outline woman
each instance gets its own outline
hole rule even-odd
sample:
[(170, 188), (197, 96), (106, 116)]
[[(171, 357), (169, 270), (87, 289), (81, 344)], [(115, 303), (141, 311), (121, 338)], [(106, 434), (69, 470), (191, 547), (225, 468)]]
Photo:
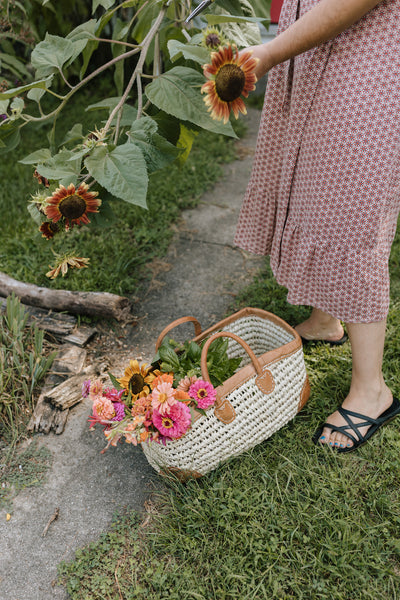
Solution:
[(272, 270), (278, 282), (288, 288), (288, 302), (313, 306), (310, 318), (296, 327), (303, 339), (342, 343), (346, 338), (340, 321), (345, 321), (351, 344), (353, 360), (351, 388), (342, 405), (313, 436), (316, 443), (330, 445), (340, 452), (352, 451), (367, 439), (382, 425), (400, 413), (400, 406), (383, 379), (382, 362), (389, 297), (388, 261), (400, 206), (400, 0), (284, 0), (277, 38), (266, 44), (252, 47), (254, 57), (259, 59), (256, 73), (258, 78), (270, 71), (253, 169), (241, 212), (235, 241), (238, 246), (258, 254), (270, 254)]

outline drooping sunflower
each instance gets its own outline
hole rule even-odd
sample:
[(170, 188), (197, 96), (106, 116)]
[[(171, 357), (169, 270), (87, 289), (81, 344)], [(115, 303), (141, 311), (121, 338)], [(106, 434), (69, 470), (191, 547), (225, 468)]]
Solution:
[(203, 65), (203, 71), (208, 80), (201, 88), (201, 92), (207, 94), (203, 99), (213, 119), (228, 121), (231, 109), (237, 119), (240, 113), (247, 114), (246, 108), (241, 96), (247, 98), (250, 91), (254, 90), (257, 78), (254, 72), (258, 59), (252, 57), (251, 51), (243, 52), (239, 57), (239, 52), (235, 46), (230, 45), (211, 53), (211, 64)]
[(98, 208), (101, 204), (101, 200), (96, 197), (99, 192), (89, 192), (87, 184), (81, 183), (77, 189), (72, 183), (66, 189), (62, 184), (51, 196), (46, 199), (47, 205), (44, 210), (47, 217), (55, 223), (63, 218), (67, 229), (77, 223), (77, 225), (90, 223), (87, 213), (98, 213)]
[(150, 385), (155, 378), (154, 374), (150, 371), (151, 367), (145, 364), (140, 366), (137, 360), (130, 360), (129, 366), (125, 369), (124, 376), (116, 381), (126, 390), (131, 393), (133, 402), (137, 398), (149, 395), (151, 391)]
[(59, 232), (60, 229), (57, 223), (49, 222), (43, 222), (39, 228), (39, 230), (42, 234), (42, 238), (43, 237), (49, 240), (53, 238), (55, 234)]
[(51, 279), (56, 279), (59, 274), (61, 273), (63, 277), (67, 274), (69, 267), (79, 269), (87, 267), (90, 260), (89, 258), (79, 257), (72, 255), (66, 255), (62, 256), (58, 256), (57, 259), (56, 265), (53, 267), (50, 266), (50, 271), (45, 274)]

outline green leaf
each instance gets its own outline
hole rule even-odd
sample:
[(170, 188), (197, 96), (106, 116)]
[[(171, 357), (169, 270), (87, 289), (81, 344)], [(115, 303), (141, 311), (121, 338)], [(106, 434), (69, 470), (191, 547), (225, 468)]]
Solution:
[(28, 91), (27, 97), (31, 100), (35, 101), (35, 102), (39, 103), (42, 97), (45, 93), (45, 89), (43, 89), (35, 88)]
[(72, 42), (74, 46), (74, 51), (68, 61), (68, 64), (71, 64), (86, 47), (89, 41), (95, 38), (95, 33), (97, 25), (97, 22), (94, 18), (88, 21), (79, 25), (65, 37)]
[[(137, 115), (137, 109), (130, 105), (124, 103), (122, 115), (121, 119), (119, 123), (120, 127), (129, 126), (129, 128), (136, 119)], [(108, 109), (110, 114), (122, 97), (111, 97), (103, 100), (94, 104), (88, 106), (85, 110), (90, 111), (100, 109)], [(115, 125), (117, 121), (117, 116), (113, 120), (111, 125)]]
[(225, 125), (221, 122), (212, 119), (208, 112), (202, 96), (200, 92), (200, 87), (205, 81), (205, 77), (193, 69), (185, 67), (175, 67), (156, 78), (153, 82), (147, 85), (146, 90), (146, 94), (149, 100), (159, 108), (179, 119), (191, 122), (205, 129), (218, 133), (233, 137), (237, 137), (229, 122)]
[(16, 74), (21, 76), (21, 75), (25, 77), (30, 78), (30, 73), (22, 62), (15, 57), (5, 53), (0, 53), (0, 62), (4, 63), (11, 70)]
[(7, 109), (9, 104), (9, 100), (4, 100), (0, 101), (0, 114), (5, 114), (7, 113)]
[(174, 160), (180, 152), (175, 146), (171, 144), (163, 137), (157, 133), (157, 124), (151, 117), (143, 117), (133, 122), (129, 134), (130, 139), (142, 150), (147, 166), (149, 174), (150, 173), (162, 168)]
[(116, 0), (93, 0), (92, 5), (92, 14), (96, 11), (99, 6), (101, 6), (107, 10), (111, 8)]
[(37, 150), (23, 158), (24, 159), (19, 160), (20, 163), (28, 165), (33, 163), (34, 165), (43, 163), (51, 159), (51, 153), (50, 149), (46, 148), (41, 149)]
[(179, 367), (179, 360), (177, 355), (173, 349), (167, 345), (162, 344), (159, 349), (159, 351), (160, 357), (162, 361), (167, 363), (171, 366), (173, 371), (177, 370)]
[(15, 129), (11, 123), (9, 127), (6, 123), (6, 125), (0, 125), (0, 154), (4, 154), (16, 148), (20, 141), (20, 128)]
[(252, 17), (233, 15), (228, 15), (206, 14), (205, 17), (209, 25), (215, 25), (223, 23), (257, 23), (269, 25), (271, 19), (264, 17)]
[(32, 52), (31, 57), (32, 66), (39, 72), (42, 77), (50, 74), (59, 69), (62, 69), (63, 65), (74, 55), (75, 47), (73, 43), (68, 39), (46, 33), (45, 39), (36, 46)]
[(46, 83), (51, 82), (52, 77), (46, 77), (46, 78), (21, 86), (17, 88), (10, 89), (4, 92), (0, 93), (0, 100), (4, 100), (10, 98), (23, 94), (24, 92), (32, 89), (33, 88), (39, 88), (46, 89)]
[(82, 140), (83, 135), (82, 130), (82, 124), (78, 123), (76, 123), (69, 132), (67, 132), (61, 145), (64, 145), (71, 141)]
[(44, 219), (44, 215), (38, 210), (37, 206), (33, 203), (29, 203), (27, 208), (33, 220), (39, 225), (41, 225)]
[(178, 158), (178, 161), (181, 166), (185, 163), (189, 155), (192, 148), (193, 143), (198, 133), (197, 131), (194, 131), (186, 127), (181, 122), (180, 129), (181, 133), (177, 143), (177, 147), (182, 149), (182, 151)]
[(114, 375), (109, 372), (108, 371), (108, 375), (115, 389), (119, 390), (123, 389), (117, 380)]
[(66, 187), (71, 183), (76, 185), (81, 169), (81, 159), (76, 157), (74, 152), (68, 150), (63, 148), (60, 152), (44, 163), (40, 167), (40, 174), (44, 177), (50, 180), (55, 180)]
[(146, 200), (148, 183), (148, 177), (145, 160), (142, 151), (134, 144), (129, 142), (118, 147), (110, 152), (106, 146), (95, 148), (91, 155), (85, 159), (84, 164), (91, 176), (113, 195), (135, 205), (137, 205), (147, 208)]
[(204, 64), (210, 62), (210, 52), (205, 48), (200, 46), (187, 44), (181, 42), (177, 40), (168, 40), (168, 51), (169, 51), (171, 60), (176, 60), (182, 56), (188, 60), (192, 60), (200, 64)]

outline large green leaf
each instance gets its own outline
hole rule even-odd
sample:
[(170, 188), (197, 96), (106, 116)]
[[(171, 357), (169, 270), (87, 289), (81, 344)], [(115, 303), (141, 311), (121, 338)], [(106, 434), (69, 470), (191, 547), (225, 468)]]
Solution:
[(180, 136), (176, 146), (182, 150), (180, 155), (178, 161), (181, 166), (185, 163), (191, 151), (193, 143), (198, 133), (197, 131), (194, 131), (186, 127), (181, 122), (180, 131)]
[(40, 165), (40, 174), (44, 177), (50, 180), (55, 180), (66, 187), (71, 183), (76, 185), (81, 168), (81, 159), (75, 156), (74, 152), (68, 150), (63, 148), (60, 152)]
[(0, 154), (4, 154), (16, 148), (20, 141), (21, 137), (19, 128), (15, 129), (12, 125), (5, 124), (0, 126)]
[(37, 150), (23, 158), (19, 162), (27, 165), (32, 164), (36, 165), (37, 164), (43, 163), (51, 159), (51, 154), (50, 149), (46, 148), (42, 148)]
[(36, 69), (39, 76), (44, 77), (62, 68), (65, 63), (74, 55), (75, 51), (74, 43), (68, 39), (46, 33), (45, 39), (36, 46), (32, 52), (31, 58), (32, 66)]
[(17, 88), (10, 89), (0, 93), (0, 100), (4, 100), (16, 96), (23, 94), (26, 91), (30, 90), (34, 88), (39, 88), (46, 89), (46, 83), (50, 82), (52, 78), (51, 76), (40, 80), (21, 86)]
[(175, 61), (182, 56), (188, 60), (192, 60), (200, 64), (204, 64), (210, 61), (210, 53), (205, 47), (183, 43), (177, 40), (169, 40), (167, 45), (170, 55), (171, 60)]
[(107, 10), (111, 8), (116, 0), (93, 0), (92, 3), (92, 13), (94, 13), (99, 6), (101, 6)]
[(266, 17), (252, 17), (233, 15), (227, 15), (207, 14), (205, 16), (209, 25), (217, 25), (223, 23), (259, 23), (269, 25), (270, 19)]
[(148, 177), (145, 160), (142, 151), (134, 144), (129, 142), (118, 147), (110, 152), (106, 146), (102, 147), (96, 148), (90, 156), (85, 159), (84, 164), (91, 176), (113, 195), (130, 203), (147, 208), (146, 200), (148, 183)]
[(200, 92), (200, 87), (205, 81), (205, 77), (193, 69), (185, 67), (175, 67), (158, 77), (146, 87), (146, 94), (149, 100), (159, 108), (181, 120), (188, 121), (194, 123), (202, 128), (215, 132), (233, 137), (237, 137), (230, 123), (224, 124), (220, 121), (213, 120), (208, 112), (202, 96)]
[(162, 168), (174, 160), (180, 152), (175, 146), (171, 144), (163, 137), (157, 133), (157, 124), (151, 117), (143, 117), (134, 121), (128, 134), (130, 138), (142, 151), (146, 161), (148, 172), (150, 173)]
[(68, 60), (68, 64), (71, 64), (79, 55), (85, 48), (89, 41), (95, 37), (95, 33), (97, 25), (97, 21), (94, 19), (92, 19), (78, 26), (65, 37), (72, 42), (74, 46), (74, 51), (72, 55)]

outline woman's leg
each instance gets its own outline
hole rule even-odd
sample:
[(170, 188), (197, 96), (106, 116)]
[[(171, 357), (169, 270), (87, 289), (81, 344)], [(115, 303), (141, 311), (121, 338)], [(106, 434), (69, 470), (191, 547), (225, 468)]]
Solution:
[(336, 341), (341, 339), (344, 333), (343, 328), (339, 320), (317, 308), (313, 308), (309, 318), (295, 327), (300, 336), (307, 340), (321, 340)]
[[(349, 334), (351, 344), (353, 364), (352, 369), (352, 379), (349, 393), (343, 403), (343, 408), (365, 415), (372, 418), (376, 418), (386, 410), (392, 403), (392, 393), (383, 380), (382, 367), (386, 325), (386, 321), (371, 323), (346, 323), (346, 327)], [(343, 434), (324, 428), (319, 442), (337, 446), (352, 446), (353, 442)], [(327, 418), (327, 422), (340, 426), (346, 424), (342, 416), (337, 411)], [(359, 431), (364, 435), (368, 430), (368, 426)], [(361, 419), (353, 418), (353, 422), (361, 422)]]

